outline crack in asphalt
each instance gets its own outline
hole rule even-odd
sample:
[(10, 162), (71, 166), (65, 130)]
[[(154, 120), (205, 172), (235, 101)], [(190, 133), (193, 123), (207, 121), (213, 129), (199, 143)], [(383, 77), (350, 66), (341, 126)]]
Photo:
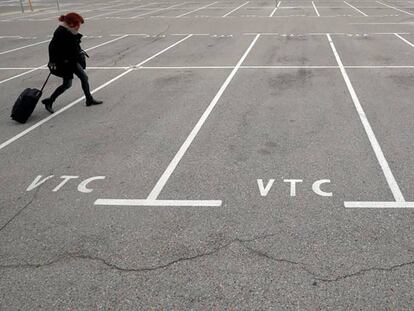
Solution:
[(110, 262), (104, 258), (76, 253), (65, 253), (50, 261), (43, 263), (28, 263), (22, 264), (0, 265), (0, 269), (14, 269), (37, 268), (48, 267), (63, 261), (80, 259), (98, 262), (113, 270), (126, 273), (131, 272), (136, 273), (143, 272), (147, 272), (165, 269), (169, 267), (182, 262), (195, 260), (204, 257), (213, 255), (237, 243), (250, 253), (268, 260), (276, 262), (295, 266), (308, 274), (315, 280), (325, 283), (337, 282), (348, 278), (361, 276), (371, 272), (390, 272), (407, 266), (414, 265), (414, 261), (411, 261), (390, 266), (391, 267), (377, 267), (365, 268), (355, 272), (345, 274), (335, 277), (328, 277), (322, 276), (308, 269), (304, 263), (284, 258), (280, 258), (274, 257), (264, 252), (245, 245), (245, 243), (252, 242), (274, 236), (275, 234), (269, 234), (247, 239), (243, 239), (237, 238), (215, 248), (210, 251), (186, 257), (181, 257), (161, 265), (138, 268), (134, 268), (124, 267)]
[(24, 205), (21, 209), (19, 209), (17, 213), (12, 217), (0, 228), (0, 232), (4, 229), (12, 222), (25, 210), (32, 204), (37, 197), (38, 193), (40, 189), (40, 186), (34, 193), (32, 197), (29, 202)]

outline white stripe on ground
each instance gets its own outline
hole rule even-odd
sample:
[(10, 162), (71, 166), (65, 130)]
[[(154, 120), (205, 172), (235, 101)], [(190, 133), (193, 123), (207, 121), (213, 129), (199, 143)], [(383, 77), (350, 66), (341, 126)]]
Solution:
[(318, 17), (319, 16), (321, 15), (319, 13), (314, 2), (313, 0), (312, 3), (312, 4), (315, 11)]
[(378, 3), (385, 6), (401, 12), (405, 13), (409, 15), (414, 16), (414, 14), (400, 9), (389, 5), (383, 3), (379, 1), (375, 1)]
[(398, 34), (396, 33), (394, 33), (394, 35), (406, 43), (412, 47), (414, 47), (414, 44), (409, 41)]
[(185, 3), (181, 3), (170, 6), (166, 8), (157, 9), (153, 11), (148, 12), (134, 16), (128, 18), (133, 19), (140, 17), (154, 13), (164, 10), (165, 10), (176, 7), (182, 5), (186, 4), (188, 2), (183, 2)]
[(46, 40), (32, 44), (28, 45), (13, 49), (1, 52), (0, 51), (0, 55), (2, 55), (16, 51), (21, 50), (26, 48), (35, 46), (45, 43), (49, 42), (52, 39), (47, 39), (49, 40)]
[[(0, 146), (0, 150), (11, 144), (40, 126), (64, 112), (83, 100), (85, 97), (84, 95), (76, 100), (59, 110), (42, 120), (31, 126), (25, 130), (4, 142)], [(169, 50), (182, 42), (187, 39), (191, 37), (191, 35), (189, 35), (184, 38), (178, 41), (157, 53), (134, 66), (139, 67), (151, 60)], [(111, 84), (132, 71), (134, 69), (129, 69), (112, 79), (98, 87), (91, 92), (93, 94)]]
[(217, 2), (217, 1), (210, 4), (199, 8), (183, 14), (182, 14), (175, 17), (179, 18), (187, 15), (201, 10), (211, 6), (217, 3)]
[(384, 201), (386, 202), (374, 201), (370, 202), (370, 201), (348, 201), (343, 203), (346, 208), (369, 208), (376, 209), (393, 208), (397, 209), (404, 208), (414, 208), (414, 202), (392, 202)]
[(346, 4), (357, 11), (358, 12), (364, 16), (368, 16), (367, 14), (363, 12), (359, 9), (345, 1), (343, 2)]
[(279, 8), (282, 1), (278, 1), (278, 3), (276, 7), (274, 9), (269, 16), (269, 17), (273, 17), (277, 9)]
[[(86, 70), (124, 70), (133, 69), (156, 70), (178, 70), (201, 69), (232, 69), (235, 67), (230, 65), (228, 66), (143, 66), (139, 67), (131, 66), (88, 66)], [(256, 66), (240, 66), (240, 69), (336, 69), (341, 68), (338, 66), (270, 66), (262, 66), (258, 65)], [(413, 69), (414, 65), (359, 65), (344, 65), (344, 69)], [(21, 70), (49, 70), (47, 67), (44, 66), (40, 67), (0, 67), (0, 71)]]
[[(45, 68), (46, 68), (47, 64), (40, 66), (30, 70), (14, 76), (0, 81), (0, 84), (2, 84), (9, 81), (25, 75), (40, 69)], [(128, 37), (128, 35), (123, 35), (123, 36), (110, 40), (95, 46), (94, 46), (84, 50), (86, 51), (90, 51), (97, 48), (114, 42), (124, 38)]]
[(194, 139), (207, 119), (228, 86), (239, 69), (245, 59), (253, 47), (260, 36), (257, 34), (249, 46), (232, 71), (226, 79), (213, 99), (195, 126), (166, 169), (158, 181), (149, 195), (147, 199), (150, 200), (156, 200), (165, 185), (191, 144)]
[(147, 200), (121, 199), (97, 199), (94, 203), (94, 205), (98, 205), (121, 206), (184, 206), (191, 207), (189, 206), (200, 207), (219, 207), (223, 204), (221, 200)]
[(372, 129), (365, 113), (361, 105), (357, 95), (350, 80), (337, 51), (330, 35), (326, 34), (327, 38), (329, 42), (334, 55), (346, 84), (349, 92), (351, 96), (359, 117), (368, 137), (375, 154), (390, 188), (394, 197), (396, 201), (400, 202), (404, 202), (405, 200), (401, 191), (384, 155), (377, 139)]
[(134, 7), (130, 8), (126, 8), (117, 10), (104, 13), (96, 15), (87, 18), (90, 19), (88, 20), (93, 19), (99, 17), (105, 16), (113, 14), (115, 14), (126, 11), (130, 11), (145, 7), (146, 6), (152, 5), (158, 3), (156, 2), (148, 4), (147, 4)]
[(222, 16), (222, 17), (226, 17), (232, 13), (233, 13), (238, 10), (250, 2), (248, 1), (238, 7), (234, 9)]

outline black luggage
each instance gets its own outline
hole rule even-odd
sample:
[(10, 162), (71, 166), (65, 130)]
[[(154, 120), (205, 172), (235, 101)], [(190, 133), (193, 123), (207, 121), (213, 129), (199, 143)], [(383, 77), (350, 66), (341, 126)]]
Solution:
[(33, 112), (38, 102), (41, 97), (43, 89), (48, 81), (51, 74), (49, 74), (41, 89), (29, 88), (25, 89), (20, 95), (13, 106), (11, 116), (12, 119), (20, 123), (25, 123), (30, 116)]

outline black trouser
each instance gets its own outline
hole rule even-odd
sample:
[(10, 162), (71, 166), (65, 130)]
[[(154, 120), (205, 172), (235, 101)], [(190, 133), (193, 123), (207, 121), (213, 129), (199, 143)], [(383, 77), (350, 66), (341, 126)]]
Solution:
[[(90, 92), (90, 89), (88, 80), (88, 76), (87, 74), (81, 66), (77, 63), (75, 67), (74, 74), (80, 79), (83, 91), (87, 100), (92, 100), (92, 96)], [(73, 78), (63, 78), (63, 82), (53, 93), (50, 97), (51, 101), (55, 101), (57, 97), (64, 93), (67, 89), (69, 89), (72, 85)]]

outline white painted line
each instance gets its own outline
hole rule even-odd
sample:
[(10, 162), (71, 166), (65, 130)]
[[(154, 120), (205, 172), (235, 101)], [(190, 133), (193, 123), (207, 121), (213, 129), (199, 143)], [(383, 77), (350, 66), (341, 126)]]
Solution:
[(10, 18), (3, 21), (11, 22), (9, 21), (24, 20), (26, 18), (30, 18), (35, 16), (51, 14), (53, 13), (56, 14), (56, 11), (48, 10), (44, 10), (42, 11), (37, 13), (33, 13), (28, 15), (22, 15), (15, 17)]
[(277, 9), (279, 8), (282, 1), (278, 1), (278, 3), (276, 7), (274, 9), (269, 16), (269, 17), (273, 17)]
[(28, 74), (37, 70), (44, 68), (46, 68), (46, 65), (43, 65), (35, 68), (22, 73), (11, 77), (0, 81), (0, 84), (2, 84), (4, 83), (15, 79)]
[(157, 66), (151, 67), (153, 66), (149, 66), (145, 67), (138, 67), (141, 69), (157, 69), (161, 70), (166, 69), (168, 70), (169, 69), (179, 70), (184, 69), (184, 70), (189, 69), (232, 69), (235, 67), (233, 66)]
[(391, 65), (387, 65), (389, 66), (383, 65), (385, 66), (344, 66), (345, 68), (354, 69), (413, 69), (414, 67), (414, 66), (410, 65), (406, 66), (402, 65), (401, 66), (397, 65), (393, 66)]
[(128, 18), (132, 19), (135, 19), (139, 17), (140, 17), (154, 13), (164, 10), (165, 10), (176, 7), (182, 5), (186, 4), (188, 2), (183, 2), (185, 3), (181, 3), (170, 6), (166, 8), (156, 9), (156, 10), (137, 15), (130, 17)]
[(217, 2), (217, 1), (210, 4), (197, 9), (191, 11), (177, 16), (175, 17), (179, 18), (185, 16), (194, 12), (199, 11), (213, 5), (217, 3)]
[(184, 41), (193, 36), (194, 35), (190, 34), (189, 35), (166, 48), (157, 53), (143, 61), (132, 67), (139, 67), (143, 65), (151, 60), (167, 51)]
[(147, 199), (150, 200), (156, 200), (165, 185), (189, 147), (196, 136), (214, 108), (224, 92), (230, 83), (242, 64), (245, 59), (253, 47), (260, 36), (258, 33), (255, 37), (248, 48), (238, 62), (221, 87), (197, 123), (183, 144), (158, 181), (149, 195)]
[[(40, 69), (45, 68), (46, 68), (47, 64), (40, 66), (30, 70), (14, 76), (0, 81), (0, 84), (2, 84), (9, 81), (25, 75)], [(98, 45), (92, 47), (85, 50), (86, 51), (90, 51), (96, 48), (112, 43), (119, 40), (127, 37), (129, 35), (123, 35), (123, 36), (110, 40)]]
[(346, 84), (349, 92), (351, 96), (356, 109), (360, 118), (362, 124), (365, 130), (375, 154), (390, 188), (396, 201), (403, 202), (405, 200), (391, 170), (385, 157), (380, 146), (372, 129), (365, 113), (361, 105), (357, 95), (354, 89), (337, 51), (330, 35), (326, 34), (327, 37), (334, 55)]
[(109, 15), (114, 14), (115, 14), (126, 11), (130, 11), (147, 6), (152, 5), (157, 3), (155, 2), (153, 3), (151, 3), (143, 5), (130, 8), (126, 8), (117, 10), (104, 13), (96, 15), (89, 17), (88, 16), (88, 20), (94, 19), (95, 18)]
[(130, 66), (120, 66), (108, 67), (102, 66), (104, 67), (95, 67), (91, 66), (86, 68), (88, 69), (86, 70), (126, 70), (134, 68)]
[[(368, 23), (351, 23), (349, 24), (356, 25), (410, 25), (414, 24), (414, 22), (397, 22), (381, 23), (375, 22), (372, 22)], [(373, 17), (372, 15), (369, 17)]]
[(14, 12), (1, 13), (0, 16), (4, 16), (16, 14), (21, 14), (21, 11), (12, 11)]
[(398, 209), (409, 208), (414, 208), (414, 202), (405, 202), (407, 201), (399, 202), (391, 202), (385, 201), (387, 202), (365, 201), (367, 202), (359, 201), (347, 201), (349, 202), (344, 202), (344, 206), (347, 208), (371, 208), (375, 209), (394, 208)]
[[(235, 67), (230, 65), (228, 66), (142, 66), (138, 67), (134, 66), (88, 66), (86, 70), (125, 70), (132, 69), (155, 70), (180, 70), (203, 69), (232, 69)], [(307, 66), (303, 65), (295, 66), (288, 66), (284, 65), (278, 66), (271, 66), (250, 65), (248, 66), (240, 66), (240, 69), (336, 69), (341, 68), (337, 65), (329, 66), (315, 66), (311, 65)], [(414, 65), (348, 65), (344, 66), (345, 69), (413, 69)], [(47, 67), (44, 66), (40, 67), (0, 67), (0, 71), (19, 70), (49, 70)]]
[[(193, 36), (208, 36), (211, 34), (207, 33), (197, 33), (193, 34)], [(170, 35), (175, 36), (181, 36), (186, 35), (188, 34), (182, 33), (175, 33)]]
[(192, 207), (190, 206), (197, 207), (219, 207), (223, 204), (221, 200), (163, 200), (129, 199), (131, 200), (125, 199), (97, 199), (94, 203), (94, 205), (119, 206), (179, 206)]
[(100, 44), (86, 49), (85, 51), (90, 51), (95, 49), (109, 44), (115, 42), (124, 38), (128, 37), (128, 35), (123, 35), (123, 36), (107, 41)]
[(29, 70), (34, 69), (34, 67), (0, 67), (0, 70)]
[(1, 52), (0, 51), (0, 55), (2, 55), (16, 51), (30, 47), (36, 46), (50, 41), (50, 39), (46, 40), (32, 44), (28, 45), (13, 49)]
[(378, 3), (385, 6), (401, 12), (405, 13), (409, 15), (414, 16), (414, 14), (400, 9), (389, 5), (383, 3), (379, 1), (375, 1)]
[[(0, 150), (11, 144), (40, 126), (64, 112), (83, 100), (85, 97), (84, 95), (76, 100), (42, 120), (36, 123), (25, 130), (4, 142), (0, 146)], [(187, 39), (191, 37), (191, 35), (189, 35), (184, 38), (176, 42), (164, 49), (150, 57), (134, 66), (138, 67), (141, 66), (151, 60), (169, 50), (182, 42)], [(112, 79), (98, 87), (91, 92), (93, 94), (111, 84), (132, 71), (134, 69), (129, 69)]]
[(363, 12), (359, 9), (345, 1), (343, 2), (346, 4), (357, 11), (358, 12), (364, 16), (368, 16), (367, 14)]
[(241, 66), (241, 69), (335, 69), (340, 68), (337, 66)]
[(394, 35), (396, 36), (403, 41), (412, 47), (414, 47), (414, 44), (407, 40), (398, 34), (396, 32)]
[(250, 2), (248, 1), (238, 7), (236, 8), (224, 15), (221, 17), (226, 17), (232, 13), (233, 13), (244, 6)]
[[(3, 38), (12, 39), (22, 39), (25, 37), (19, 36), (9, 36), (5, 35), (7, 36), (0, 36), (0, 39), (5, 39)], [(32, 38), (31, 36), (30, 38)], [(35, 36), (34, 38), (36, 38)]]
[(320, 15), (318, 11), (314, 2), (313, 0), (312, 3), (312, 4), (315, 11), (318, 17), (320, 16)]
[[(137, 33), (128, 33), (126, 34), (110, 34), (110, 36), (117, 36), (115, 37), (124, 35), (131, 36), (149, 36), (149, 34)], [(187, 35), (189, 34), (184, 34)]]

